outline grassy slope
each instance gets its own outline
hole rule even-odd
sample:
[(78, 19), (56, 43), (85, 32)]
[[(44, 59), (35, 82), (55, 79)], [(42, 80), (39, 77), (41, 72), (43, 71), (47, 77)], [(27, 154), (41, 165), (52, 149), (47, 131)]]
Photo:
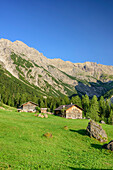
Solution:
[(1, 110), (2, 108), (8, 111), (16, 111), (18, 110), (14, 107), (12, 107), (2, 103), (2, 106), (0, 101), (0, 105), (1, 109), (0, 107)]
[(25, 93), (23, 92), (31, 94), (34, 93), (37, 95), (37, 94), (40, 95), (44, 95), (44, 93), (37, 87), (35, 85), (33, 89), (33, 85), (30, 85), (30, 83), (26, 81), (26, 82), (23, 83), (23, 82), (11, 75), (11, 73), (6, 70), (0, 65), (0, 87), (2, 90), (3, 86), (4, 86), (6, 90), (7, 93), (7, 91), (11, 93), (11, 91), (13, 95), (13, 93), (17, 93), (19, 91), (21, 93)]
[[(53, 115), (49, 115), (49, 119), (34, 117), (33, 113), (19, 113), (12, 111), (6, 111), (0, 110), (0, 169), (4, 168), (15, 169), (48, 169), (72, 169), (76, 168), (81, 169), (113, 169), (113, 152), (100, 149), (102, 144), (94, 139), (92, 139), (85, 135), (85, 130), (88, 124), (88, 120), (72, 120), (56, 117)], [(107, 125), (103, 125), (103, 127), (106, 131), (109, 137), (109, 140), (113, 139), (113, 126)], [(50, 132), (53, 134), (53, 138), (49, 139), (43, 137), (43, 133)], [(69, 130), (64, 130), (63, 128), (65, 125), (69, 127)]]

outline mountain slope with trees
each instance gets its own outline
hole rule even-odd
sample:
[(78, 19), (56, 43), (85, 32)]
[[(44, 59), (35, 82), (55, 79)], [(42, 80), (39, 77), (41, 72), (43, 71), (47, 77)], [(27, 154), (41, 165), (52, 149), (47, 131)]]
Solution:
[(74, 94), (78, 94), (81, 96), (86, 94), (90, 97), (94, 97), (92, 96), (95, 95), (99, 97), (104, 94), (113, 89), (113, 74), (112, 76), (113, 70), (113, 66), (108, 66), (102, 65), (95, 63), (90, 62), (82, 63), (73, 63), (59, 59), (50, 59), (46, 58), (43, 54), (34, 49), (27, 46), (27, 45), (20, 41), (11, 42), (11, 41), (4, 39), (0, 39), (0, 62), (3, 68), (5, 69), (13, 76), (36, 89), (36, 88), (45, 96), (56, 96), (56, 97), (65, 95), (69, 96), (73, 96)]

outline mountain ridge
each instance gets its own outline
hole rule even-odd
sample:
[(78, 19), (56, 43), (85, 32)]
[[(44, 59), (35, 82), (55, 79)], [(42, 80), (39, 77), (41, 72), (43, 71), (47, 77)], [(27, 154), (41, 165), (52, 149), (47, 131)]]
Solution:
[(69, 61), (64, 61), (60, 59), (49, 59), (37, 50), (33, 48), (28, 46), (24, 43), (18, 40), (12, 42), (9, 40), (5, 39), (1, 38), (3, 39), (0, 39), (0, 59), (1, 65), (15, 77), (23, 81), (26, 81), (32, 85), (37, 87), (48, 94), (51, 92), (55, 95), (60, 96), (59, 92), (64, 95), (68, 95), (69, 96), (77, 93), (77, 91), (80, 95), (84, 94), (88, 94), (90, 98), (94, 95), (97, 95), (98, 97), (102, 95), (113, 88), (112, 82), (113, 78), (113, 66), (108, 66), (100, 64), (93, 62), (77, 63), (73, 63)]

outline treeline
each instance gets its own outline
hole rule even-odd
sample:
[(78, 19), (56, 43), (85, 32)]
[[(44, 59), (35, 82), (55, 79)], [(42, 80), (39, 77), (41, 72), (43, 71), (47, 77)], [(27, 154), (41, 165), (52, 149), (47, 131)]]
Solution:
[(48, 110), (52, 112), (54, 112), (54, 109), (61, 105), (65, 105), (73, 103), (74, 104), (76, 104), (84, 109), (83, 116), (89, 118), (90, 118), (96, 121), (104, 120), (106, 123), (113, 124), (113, 104), (111, 103), (107, 100), (105, 100), (103, 96), (99, 97), (101, 98), (99, 99), (94, 95), (92, 99), (88, 99), (90, 98), (86, 95), (81, 98), (78, 95), (70, 99), (66, 96), (62, 98), (60, 97), (49, 97), (45, 98), (41, 96), (37, 96), (33, 91), (31, 94), (27, 93), (22, 93), (24, 94), (19, 93), (19, 92), (11, 94), (10, 92), (6, 91), (5, 87), (3, 87), (2, 90), (3, 93), (1, 93), (1, 102), (2, 102), (13, 107), (17, 107), (28, 101), (31, 101), (37, 103), (41, 108), (44, 107), (49, 108)]
[(25, 84), (11, 75), (8, 71), (4, 70), (0, 65), (0, 99), (1, 103), (3, 103), (13, 107), (17, 107), (28, 101), (32, 101), (38, 104), (40, 108), (41, 107), (45, 107), (49, 108), (51, 112), (53, 112), (55, 108), (56, 108), (61, 105), (71, 104), (70, 103), (76, 104), (84, 109), (84, 117), (91, 118), (97, 121), (102, 120), (104, 120), (106, 123), (113, 124), (113, 104), (110, 103), (102, 97), (101, 96), (99, 100), (95, 95), (91, 100), (87, 95), (81, 97), (81, 99), (78, 95), (70, 99), (66, 96), (62, 97), (64, 98), (58, 97), (51, 97), (43, 98), (41, 93), (35, 89)]
[(32, 98), (39, 97), (42, 95), (40, 91), (39, 92), (37, 87), (37, 89), (35, 89), (32, 87), (24, 83), (13, 76), (6, 70), (1, 67), (3, 66), (0, 66), (0, 98), (1, 102), (5, 103), (6, 104), (11, 106), (16, 107), (20, 105), (25, 102), (27, 101), (25, 100), (35, 100)]
[(113, 124), (113, 105), (109, 100), (105, 100), (103, 96), (99, 97), (101, 98), (99, 99), (94, 95), (92, 99), (89, 100), (89, 98), (86, 94), (85, 96), (82, 96), (82, 101), (81, 99), (83, 110), (84, 108), (84, 114), (88, 119), (88, 117), (96, 121), (98, 121), (102, 120), (109, 124)]

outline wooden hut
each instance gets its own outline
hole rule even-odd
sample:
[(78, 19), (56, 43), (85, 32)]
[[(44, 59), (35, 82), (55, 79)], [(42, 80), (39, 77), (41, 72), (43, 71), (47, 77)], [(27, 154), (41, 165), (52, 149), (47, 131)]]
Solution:
[(83, 109), (77, 105), (75, 104), (71, 104), (69, 105), (62, 105), (57, 108), (54, 110), (55, 114), (56, 115), (67, 118), (68, 119), (82, 119), (82, 113)]
[(39, 105), (33, 102), (29, 101), (23, 104), (17, 109), (19, 113), (20, 112), (36, 112), (36, 106), (37, 106)]

